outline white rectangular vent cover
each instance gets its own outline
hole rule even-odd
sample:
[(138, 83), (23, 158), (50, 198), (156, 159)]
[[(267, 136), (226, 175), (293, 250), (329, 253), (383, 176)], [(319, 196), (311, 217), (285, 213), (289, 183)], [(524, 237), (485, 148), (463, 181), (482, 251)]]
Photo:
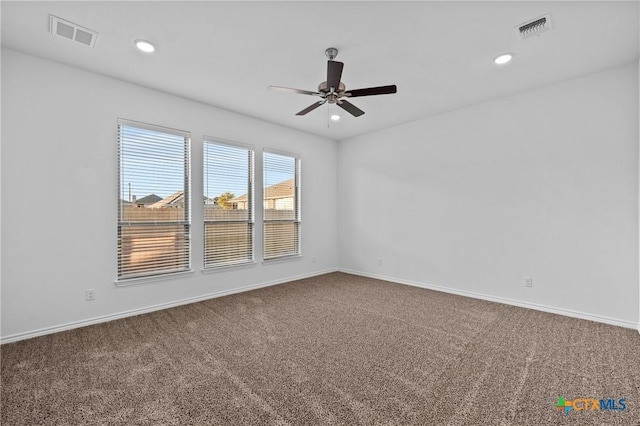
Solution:
[(98, 34), (97, 32), (60, 18), (50, 14), (50, 33), (56, 35), (72, 40), (90, 47), (94, 47)]
[(551, 22), (551, 18), (550, 14), (542, 16), (521, 24), (515, 27), (516, 32), (520, 40), (524, 40), (532, 37), (537, 36), (552, 29)]

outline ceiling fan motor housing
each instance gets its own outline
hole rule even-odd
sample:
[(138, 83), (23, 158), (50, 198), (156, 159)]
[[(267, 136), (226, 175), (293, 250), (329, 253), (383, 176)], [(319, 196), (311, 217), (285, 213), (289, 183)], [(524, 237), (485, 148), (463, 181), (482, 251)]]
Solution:
[(341, 81), (339, 85), (338, 91), (333, 93), (329, 93), (329, 90), (327, 86), (327, 81), (320, 83), (318, 87), (318, 91), (322, 93), (326, 94), (325, 98), (331, 105), (337, 102), (339, 98), (344, 97), (346, 88), (344, 84)]

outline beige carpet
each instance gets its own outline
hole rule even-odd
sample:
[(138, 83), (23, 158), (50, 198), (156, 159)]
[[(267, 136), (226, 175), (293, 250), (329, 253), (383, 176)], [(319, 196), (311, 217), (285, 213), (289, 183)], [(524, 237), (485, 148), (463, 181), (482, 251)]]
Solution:
[[(637, 425), (640, 421), (640, 338), (637, 331), (349, 275), (336, 273), (1, 346), (1, 425), (259, 425), (403, 425)], [(625, 398), (626, 410), (570, 411), (565, 415), (553, 406), (560, 395), (569, 400), (579, 398)]]

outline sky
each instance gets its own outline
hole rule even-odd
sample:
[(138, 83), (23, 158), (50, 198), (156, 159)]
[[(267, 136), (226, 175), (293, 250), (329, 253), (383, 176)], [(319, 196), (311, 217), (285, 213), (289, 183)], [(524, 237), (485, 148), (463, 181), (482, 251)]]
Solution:
[(134, 195), (139, 199), (153, 193), (163, 198), (176, 192), (184, 189), (184, 176), (185, 172), (184, 157), (184, 137), (121, 125), (120, 130), (120, 184), (121, 198), (129, 201), (129, 195)]

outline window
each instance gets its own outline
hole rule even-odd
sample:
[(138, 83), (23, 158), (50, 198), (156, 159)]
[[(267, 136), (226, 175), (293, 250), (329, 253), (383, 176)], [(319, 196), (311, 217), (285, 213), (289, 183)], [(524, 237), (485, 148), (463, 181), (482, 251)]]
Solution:
[(118, 280), (185, 271), (190, 270), (189, 152), (190, 135), (186, 132), (122, 120), (118, 120), (119, 185), (118, 234)]
[(273, 151), (265, 151), (263, 159), (264, 184), (263, 195), (264, 222), (263, 231), (263, 251), (265, 260), (281, 258), (300, 254), (300, 160), (296, 155), (280, 153)]
[(210, 268), (250, 263), (254, 262), (253, 237), (254, 222), (253, 205), (253, 172), (254, 154), (253, 147), (204, 139), (204, 268)]

